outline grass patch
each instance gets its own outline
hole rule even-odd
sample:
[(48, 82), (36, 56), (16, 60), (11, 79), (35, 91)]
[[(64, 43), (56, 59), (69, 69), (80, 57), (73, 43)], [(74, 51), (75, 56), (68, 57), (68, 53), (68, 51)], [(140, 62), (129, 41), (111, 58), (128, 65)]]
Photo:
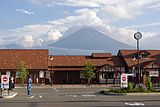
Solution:
[(131, 89), (133, 90), (129, 89), (125, 88), (127, 89), (113, 89), (105, 90), (105, 89), (100, 91), (100, 93), (104, 94), (113, 93), (153, 93), (160, 92), (160, 90), (154, 90), (156, 89), (148, 90), (147, 90), (143, 88), (135, 88)]

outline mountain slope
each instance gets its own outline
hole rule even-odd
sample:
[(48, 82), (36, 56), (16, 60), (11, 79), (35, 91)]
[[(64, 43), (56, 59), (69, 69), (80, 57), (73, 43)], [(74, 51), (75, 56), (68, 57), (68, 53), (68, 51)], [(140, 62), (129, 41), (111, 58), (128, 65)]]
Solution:
[(94, 29), (92, 28), (84, 28), (80, 30), (67, 37), (60, 40), (50, 45), (53, 46), (63, 48), (71, 49), (75, 49), (90, 50), (106, 50), (111, 52), (115, 52), (116, 50), (116, 53), (119, 49), (123, 49), (134, 48), (128, 45), (115, 40)]

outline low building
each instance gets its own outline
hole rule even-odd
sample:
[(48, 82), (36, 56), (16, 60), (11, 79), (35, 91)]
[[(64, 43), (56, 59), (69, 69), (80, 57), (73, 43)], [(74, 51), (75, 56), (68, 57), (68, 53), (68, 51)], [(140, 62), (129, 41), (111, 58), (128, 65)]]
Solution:
[(48, 59), (50, 59), (48, 63), (49, 65), (49, 69), (48, 69), (51, 75), (51, 79), (53, 83), (58, 84), (63, 83), (63, 84), (67, 83), (71, 84), (74, 83), (78, 83), (78, 84), (82, 83), (86, 83), (86, 81), (84, 75), (85, 65), (87, 61), (91, 61), (93, 64), (95, 68), (95, 76), (91, 81), (91, 83), (114, 83), (119, 82), (121, 72), (125, 72), (125, 68), (123, 67), (123, 63), (120, 58), (116, 56), (112, 56), (111, 53), (92, 53), (92, 55), (88, 56), (49, 56), (50, 58)]
[[(149, 74), (151, 77), (152, 83), (157, 84), (159, 83), (160, 79), (160, 50), (140, 50), (139, 53), (139, 58), (138, 60), (137, 50), (119, 50), (118, 54), (117, 56), (122, 58), (125, 63), (126, 72), (129, 73), (134, 74), (134, 77), (129, 79), (131, 80), (129, 81), (132, 81), (136, 83), (144, 83), (146, 82), (146, 78)], [(139, 71), (138, 69), (139, 66)], [(139, 59), (139, 63), (138, 61)]]
[[(10, 77), (14, 77), (14, 82), (18, 84), (19, 82), (20, 84), (19, 78), (17, 74), (18, 66), (22, 60), (26, 65), (26, 67), (29, 72), (29, 75), (32, 77), (33, 83), (44, 84), (50, 84), (48, 83), (57, 84), (82, 84), (86, 83), (86, 80), (84, 76), (86, 62), (89, 61), (93, 64), (95, 69), (94, 68), (95, 75), (93, 79), (92, 78), (91, 83), (108, 84), (113, 84), (120, 83), (120, 76), (123, 72), (124, 73), (134, 74), (133, 77), (129, 76), (129, 81), (133, 81), (135, 83), (145, 83), (147, 75), (150, 75), (154, 84), (158, 84), (160, 80), (160, 50), (140, 50), (139, 53), (139, 59), (137, 57), (137, 50), (119, 50), (118, 54), (115, 56), (110, 53), (93, 53), (90, 55), (82, 56), (64, 56), (48, 55), (48, 50), (38, 49), (0, 49), (0, 75), (9, 75)], [(139, 60), (139, 64), (138, 65), (138, 60)], [(140, 70), (137, 69), (139, 68)]]
[(40, 83), (45, 83), (45, 76), (46, 72), (48, 69), (48, 50), (44, 50), (30, 49), (0, 49), (0, 75), (9, 75), (10, 77), (14, 77), (14, 82), (16, 83), (20, 83), (18, 76), (17, 69), (18, 71), (18, 67), (21, 62), (24, 62), (28, 71), (30, 76), (32, 77), (33, 83), (36, 83), (37, 80)]

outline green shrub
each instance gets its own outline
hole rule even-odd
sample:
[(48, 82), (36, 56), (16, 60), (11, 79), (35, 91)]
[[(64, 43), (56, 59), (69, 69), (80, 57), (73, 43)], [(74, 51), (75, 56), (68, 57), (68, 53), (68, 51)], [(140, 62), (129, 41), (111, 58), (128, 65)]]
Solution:
[(117, 93), (121, 93), (121, 90), (119, 89), (110, 89), (109, 92)]
[(128, 91), (132, 91), (133, 89), (133, 84), (134, 83), (130, 82), (128, 84)]
[(103, 94), (104, 94), (109, 91), (108, 89), (104, 89), (99, 92)]
[(153, 86), (151, 81), (151, 77), (149, 76), (147, 76), (146, 85), (148, 91), (153, 90)]

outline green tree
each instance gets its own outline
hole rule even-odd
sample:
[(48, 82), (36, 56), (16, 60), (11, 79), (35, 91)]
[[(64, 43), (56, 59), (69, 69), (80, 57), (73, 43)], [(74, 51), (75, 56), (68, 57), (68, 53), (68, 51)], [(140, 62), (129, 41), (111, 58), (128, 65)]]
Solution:
[(146, 85), (148, 91), (151, 91), (153, 88), (151, 80), (151, 77), (149, 76), (147, 76)]
[(27, 78), (28, 72), (26, 68), (25, 62), (21, 61), (18, 66), (18, 70), (17, 73), (18, 71), (18, 76), (20, 80), (20, 83), (23, 87), (24, 83), (24, 82)]
[(93, 78), (95, 74), (94, 71), (94, 66), (92, 62), (88, 61), (87, 61), (85, 65), (85, 70), (84, 75), (87, 80), (87, 84), (89, 87), (91, 79)]

